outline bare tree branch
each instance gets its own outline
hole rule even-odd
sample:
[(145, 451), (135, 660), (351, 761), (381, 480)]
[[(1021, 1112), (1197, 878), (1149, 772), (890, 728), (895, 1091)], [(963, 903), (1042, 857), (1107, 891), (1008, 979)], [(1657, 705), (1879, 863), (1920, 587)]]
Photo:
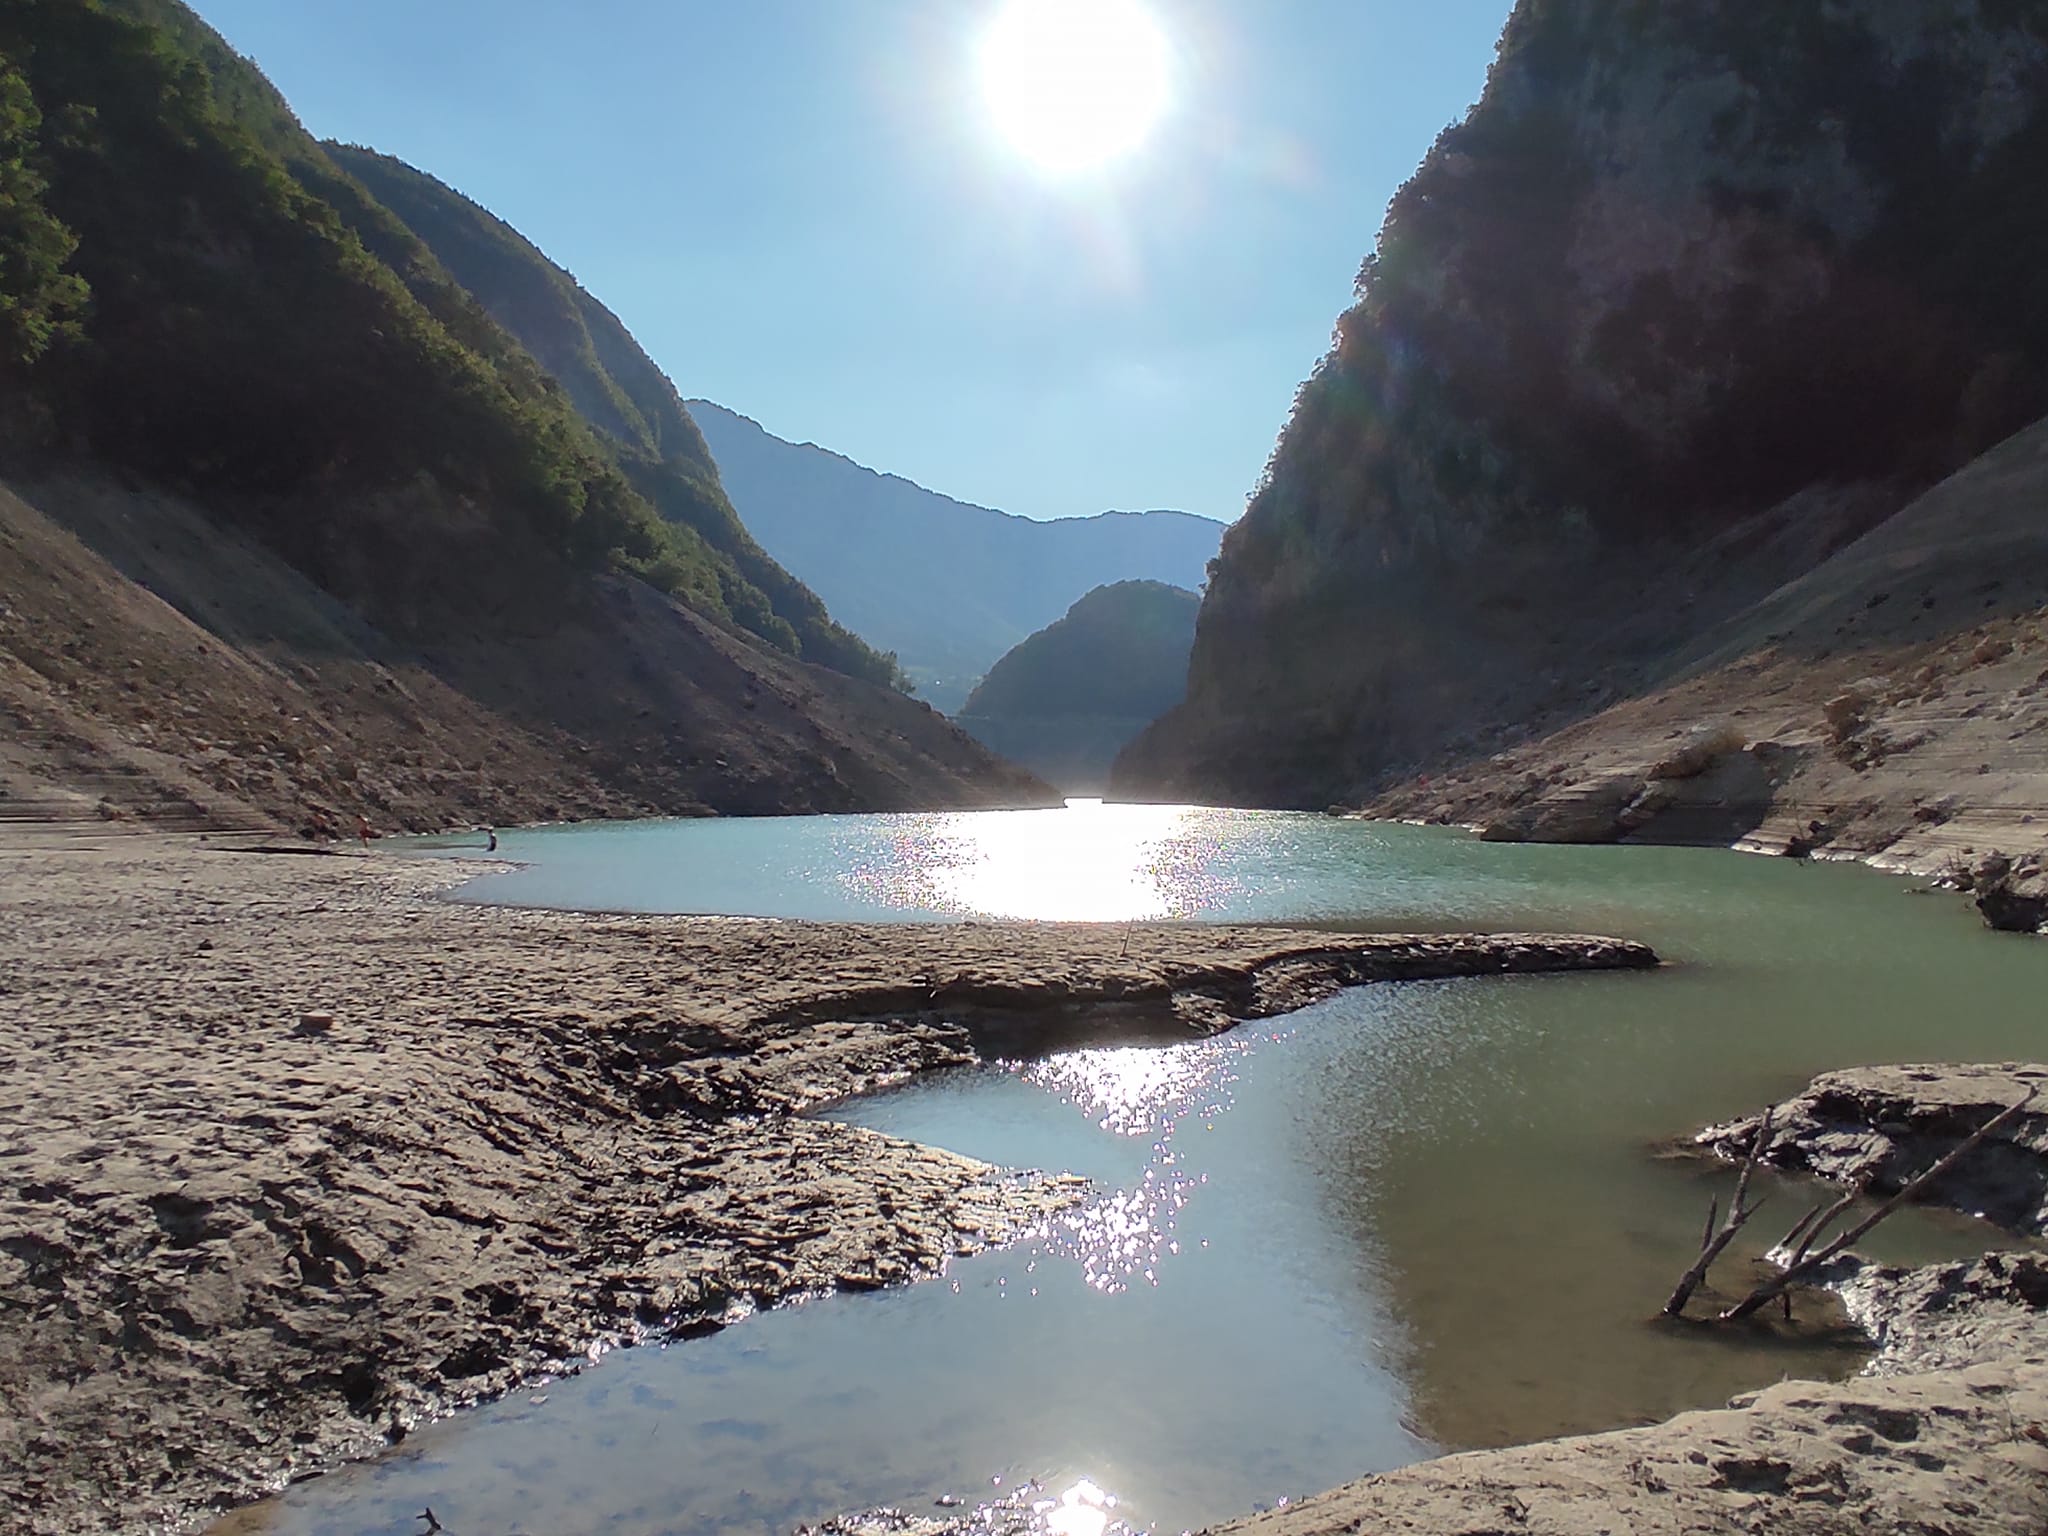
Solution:
[(1691, 1297), (1704, 1280), (1713, 1263), (1725, 1250), (1737, 1234), (1766, 1202), (1761, 1200), (1752, 1205), (1746, 1203), (1751, 1178), (1770, 1137), (1774, 1111), (1767, 1109), (1761, 1119), (1738, 1178), (1736, 1189), (1724, 1223), (1716, 1230), (1716, 1220), (1719, 1212), (1718, 1195), (1711, 1202), (1699, 1256), (1682, 1276), (1664, 1306), (1663, 1315), (1674, 1317), (1680, 1316)]

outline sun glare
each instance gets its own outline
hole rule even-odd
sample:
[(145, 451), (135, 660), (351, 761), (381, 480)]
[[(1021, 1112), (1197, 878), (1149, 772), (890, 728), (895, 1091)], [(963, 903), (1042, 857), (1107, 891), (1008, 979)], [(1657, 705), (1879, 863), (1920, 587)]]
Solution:
[(1170, 74), (1167, 39), (1158, 22), (1139, 0), (1006, 0), (981, 41), (981, 84), (990, 114), (1006, 141), (1041, 172), (1058, 177), (1080, 174), (1120, 160), (1142, 145), (1166, 110)]

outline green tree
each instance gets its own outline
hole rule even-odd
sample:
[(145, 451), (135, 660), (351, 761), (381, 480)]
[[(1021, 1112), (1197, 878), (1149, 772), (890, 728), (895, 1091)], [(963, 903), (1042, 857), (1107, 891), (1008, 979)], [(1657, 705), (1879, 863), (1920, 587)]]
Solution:
[(56, 336), (73, 329), (90, 293), (84, 280), (64, 268), (77, 248), (77, 238), (44, 204), (48, 186), (38, 166), (42, 117), (26, 79), (7, 56), (0, 53), (0, 362), (25, 365), (40, 357)]

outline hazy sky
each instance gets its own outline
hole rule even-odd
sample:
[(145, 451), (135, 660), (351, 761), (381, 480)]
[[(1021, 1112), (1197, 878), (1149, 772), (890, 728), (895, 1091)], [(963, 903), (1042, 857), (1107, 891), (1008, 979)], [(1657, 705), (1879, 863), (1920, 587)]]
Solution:
[(960, 498), (1038, 517), (1167, 506), (1233, 519), (1265, 461), (1297, 387), (1322, 352), (1393, 191), (1478, 93), (1510, 0), (1147, 0), (1171, 44), (1167, 113), (1140, 151), (1107, 171), (1049, 179), (994, 128), (975, 49), (997, 0), (196, 0), (206, 18), (265, 69), (316, 135), (364, 143), (417, 164), (505, 217), (616, 311), (682, 390), (751, 415), (781, 437), (815, 442)]

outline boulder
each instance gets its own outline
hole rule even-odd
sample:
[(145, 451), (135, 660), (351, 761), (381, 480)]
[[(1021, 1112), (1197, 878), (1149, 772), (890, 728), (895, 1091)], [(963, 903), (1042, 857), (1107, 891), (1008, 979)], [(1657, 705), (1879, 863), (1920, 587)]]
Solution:
[(2037, 870), (2031, 877), (2022, 877), (2008, 865), (1993, 876), (1980, 875), (1973, 886), (1976, 905), (1989, 926), (2003, 932), (2038, 934), (2048, 929), (2048, 879)]
[(1634, 775), (1618, 775), (1566, 787), (1511, 811), (1485, 826), (1480, 834), (1483, 841), (1571, 844), (1600, 844), (1616, 842), (1632, 828), (1629, 813), (1646, 793), (1646, 782)]
[(1748, 744), (1745, 735), (1730, 723), (1722, 722), (1694, 727), (1671, 752), (1649, 768), (1648, 778), (1657, 781), (1691, 780), (1704, 773), (1721, 757), (1744, 749)]

